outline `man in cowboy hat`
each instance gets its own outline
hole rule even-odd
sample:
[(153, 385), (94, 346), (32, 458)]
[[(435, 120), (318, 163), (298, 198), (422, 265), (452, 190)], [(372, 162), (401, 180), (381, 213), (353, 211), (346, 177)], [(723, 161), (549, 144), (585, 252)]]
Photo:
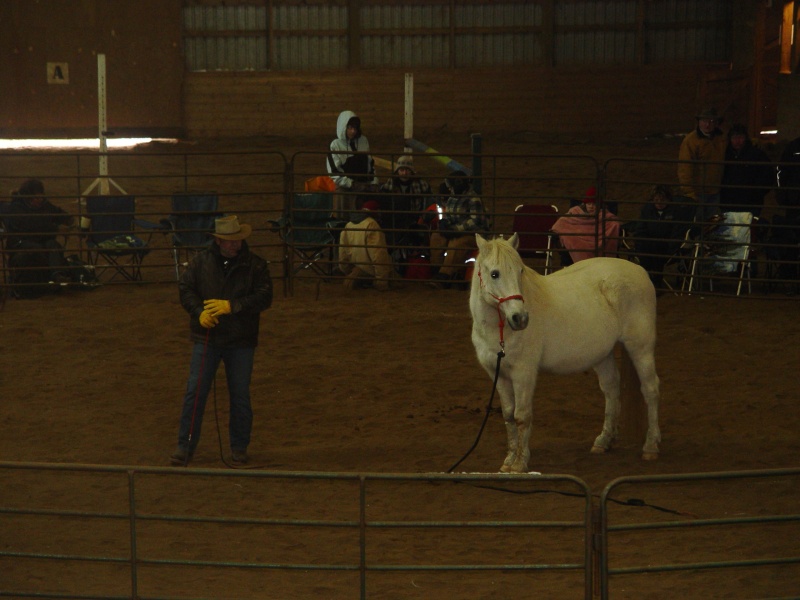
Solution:
[(240, 224), (236, 215), (215, 219), (214, 244), (193, 258), (179, 282), (180, 303), (190, 316), (190, 335), (193, 345), (190, 372), (182, 407), (177, 448), (170, 458), (172, 465), (187, 465), (194, 453), (199, 440), (205, 404), (220, 361), (225, 364), (230, 403), (229, 432), (233, 466), (247, 464), (253, 415), (250, 400), (250, 382), (259, 331), (260, 313), (271, 306), (273, 295), (272, 283), (266, 261), (250, 251), (246, 241), (252, 231), (249, 224)]
[(720, 189), (722, 179), (727, 141), (719, 126), (723, 120), (715, 108), (706, 108), (696, 115), (697, 127), (683, 139), (679, 152), (678, 177), (681, 186), (680, 193), (698, 203), (697, 214), (699, 219), (708, 220), (719, 213)]

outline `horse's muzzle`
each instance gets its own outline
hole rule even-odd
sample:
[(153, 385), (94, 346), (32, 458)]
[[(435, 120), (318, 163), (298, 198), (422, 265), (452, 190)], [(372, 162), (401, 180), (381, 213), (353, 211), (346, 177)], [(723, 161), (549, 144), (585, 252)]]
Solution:
[(516, 312), (508, 316), (507, 319), (508, 323), (512, 330), (522, 330), (526, 328), (529, 322), (529, 316), (527, 311), (519, 311), (521, 312)]

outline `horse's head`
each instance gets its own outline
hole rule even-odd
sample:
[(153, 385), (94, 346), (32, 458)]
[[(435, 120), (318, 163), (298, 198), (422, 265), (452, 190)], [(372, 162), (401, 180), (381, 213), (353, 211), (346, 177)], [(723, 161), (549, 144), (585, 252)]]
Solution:
[(517, 250), (519, 239), (516, 233), (508, 240), (501, 239), (487, 240), (477, 233), (476, 238), (479, 251), (473, 283), (472, 294), (479, 293), (482, 300), (494, 306), (513, 330), (521, 330), (527, 327), (529, 319), (524, 303), (522, 282), (525, 269), (524, 264)]

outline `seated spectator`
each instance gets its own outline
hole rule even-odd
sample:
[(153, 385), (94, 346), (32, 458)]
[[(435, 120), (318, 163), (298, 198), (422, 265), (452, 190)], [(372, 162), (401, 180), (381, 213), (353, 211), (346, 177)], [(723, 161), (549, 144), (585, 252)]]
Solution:
[(676, 253), (684, 239), (685, 233), (691, 226), (695, 210), (692, 206), (682, 206), (673, 202), (673, 193), (671, 187), (664, 185), (656, 185), (651, 190), (648, 202), (642, 206), (639, 218), (630, 228), (634, 241), (636, 254), (641, 266), (647, 271), (656, 289), (663, 288), (663, 272), (668, 259)]
[(776, 185), (775, 172), (768, 156), (762, 149), (754, 145), (748, 135), (746, 127), (741, 124), (734, 124), (728, 132), (728, 144), (726, 149), (720, 201), (722, 212), (751, 212), (755, 218), (759, 218), (763, 207), (766, 194)]
[(380, 199), (382, 216), (381, 223), (384, 229), (390, 254), (401, 275), (404, 275), (408, 259), (421, 253), (421, 247), (426, 246), (425, 254), (427, 254), (427, 238), (419, 221), (431, 199), (431, 187), (425, 179), (417, 176), (411, 155), (405, 154), (398, 158), (393, 177), (383, 184), (380, 189), (383, 194)]
[(431, 260), (433, 267), (440, 267), (435, 277), (438, 287), (449, 287), (451, 281), (463, 276), (466, 259), (471, 251), (478, 249), (474, 234), (487, 232), (489, 228), (482, 201), (472, 187), (470, 180), (462, 170), (455, 170), (445, 180), (443, 187), (448, 195), (442, 206), (442, 214), (438, 223), (438, 228), (431, 233)]
[(345, 276), (344, 287), (348, 290), (354, 289), (360, 281), (374, 280), (374, 288), (383, 291), (389, 290), (391, 280), (400, 276), (395, 272), (387, 249), (385, 236), (380, 225), (379, 203), (375, 200), (367, 200), (361, 210), (352, 212), (350, 220), (340, 234), (339, 247), (339, 268)]
[(14, 285), (13, 291), (19, 298), (33, 298), (55, 288), (50, 288), (42, 284), (52, 283), (57, 284), (72, 281), (65, 270), (64, 248), (56, 239), (60, 227), (68, 227), (72, 222), (72, 217), (64, 211), (47, 200), (43, 184), (40, 180), (31, 179), (24, 182), (17, 191), (12, 194), (12, 200), (4, 212), (3, 218), (6, 230), (6, 249), (9, 255), (9, 267), (12, 271), (11, 281)]
[[(607, 254), (615, 254), (619, 245), (620, 223), (616, 215), (605, 208), (598, 210), (596, 205), (597, 195), (596, 187), (592, 186), (587, 189), (582, 203), (569, 209), (565, 216), (559, 218), (554, 225), (552, 231), (558, 234), (560, 245), (568, 251), (568, 257), (566, 264), (576, 262), (599, 255), (598, 251)], [(562, 254), (562, 266), (565, 264)]]
[(373, 158), (370, 154), (370, 146), (367, 137), (362, 133), (361, 120), (353, 111), (345, 110), (338, 115), (336, 128), (337, 136), (330, 144), (326, 162), (328, 174), (335, 183), (337, 192), (334, 196), (334, 217), (347, 219), (349, 211), (357, 209), (378, 189)]

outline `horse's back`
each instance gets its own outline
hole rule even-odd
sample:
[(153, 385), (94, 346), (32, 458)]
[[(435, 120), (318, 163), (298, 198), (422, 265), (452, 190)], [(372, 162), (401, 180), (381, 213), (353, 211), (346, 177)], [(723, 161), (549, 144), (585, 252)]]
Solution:
[(647, 273), (641, 266), (623, 259), (607, 257), (597, 257), (584, 260), (546, 276), (547, 286), (555, 290), (575, 289), (591, 295), (599, 295), (615, 306), (631, 302), (651, 307), (655, 311), (655, 290)]
[(558, 298), (559, 312), (579, 329), (586, 328), (599, 334), (600, 330), (606, 332), (598, 338), (613, 338), (624, 343), (630, 342), (639, 347), (651, 347), (655, 342), (656, 306), (655, 290), (646, 271), (638, 265), (626, 260), (607, 257), (599, 257), (584, 260), (547, 276), (542, 279), (551, 299)]

